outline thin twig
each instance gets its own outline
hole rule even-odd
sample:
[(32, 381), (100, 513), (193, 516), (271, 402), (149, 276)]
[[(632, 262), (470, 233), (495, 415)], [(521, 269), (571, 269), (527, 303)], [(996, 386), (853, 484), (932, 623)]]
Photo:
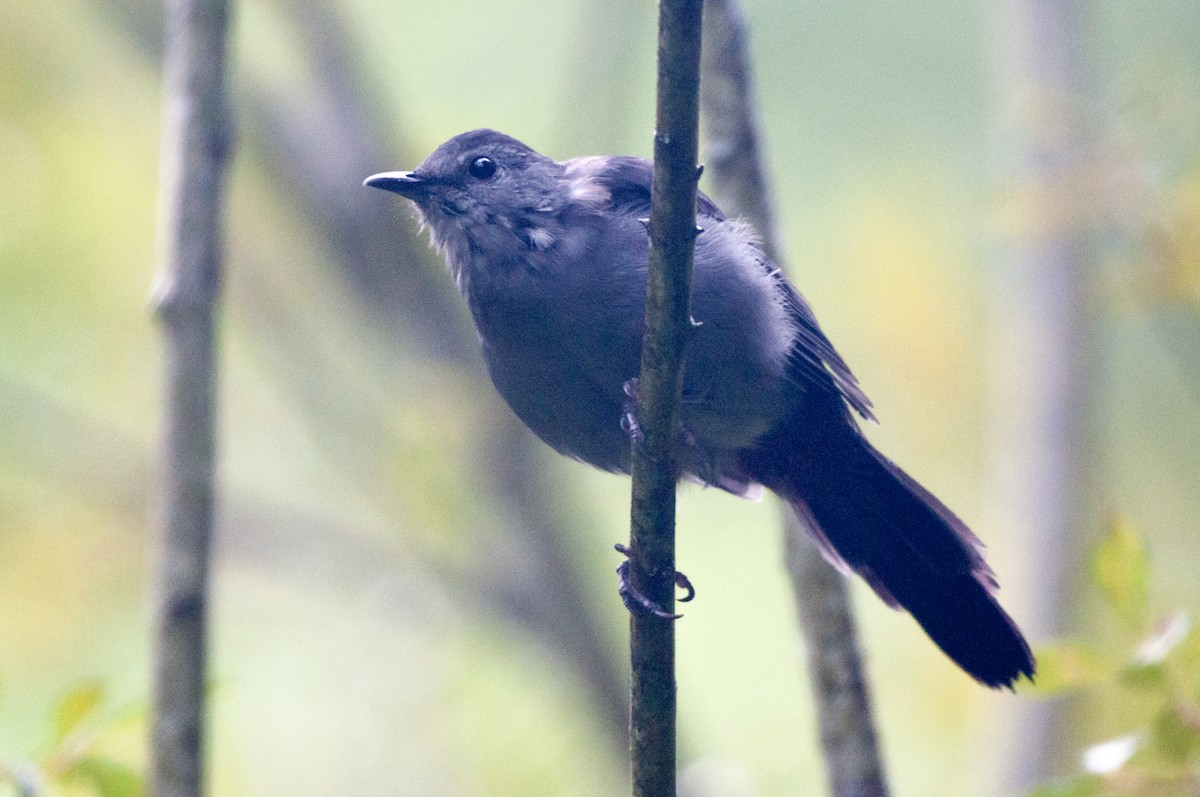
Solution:
[[(318, 310), (287, 298), (295, 283), (275, 284), (274, 275), (261, 270), (233, 273), (226, 292), (232, 313), (258, 365), (298, 409), (305, 432), (336, 467), (349, 473), (358, 495), (402, 525), (395, 503), (377, 499), (394, 492), (362, 450), (398, 450), (388, 411), (395, 405), (394, 351), (406, 348), (480, 371), (474, 333), (447, 283), (444, 269), (411, 234), (411, 220), (366, 196), (358, 181), (345, 177), (375, 172), (408, 147), (393, 145), (397, 123), (393, 113), (384, 125), (376, 119), (381, 104), (360, 79), (364, 66), (341, 8), (308, 0), (278, 6), (307, 52), (318, 53), (284, 90), (265, 78), (252, 57), (242, 67), (238, 96), (240, 143), (264, 166), (275, 191), (292, 199), (299, 222), (324, 241), (334, 256), (319, 263), (322, 269), (337, 268), (361, 311), (369, 332), (393, 344), (382, 349), (353, 342), (355, 357), (347, 357), (343, 338), (332, 337)], [(490, 535), (479, 540), (485, 551), (477, 560), (493, 564), (519, 550), (520, 562), (487, 567), (441, 558), (409, 543), (406, 551), (423, 559), (433, 575), (474, 600), (469, 610), (520, 622), (585, 674), (616, 751), (627, 745), (629, 712), (624, 662), (613, 656), (580, 581), (572, 576), (578, 568), (565, 525), (580, 523), (578, 502), (546, 489), (546, 458), (537, 456), (543, 445), (508, 412), (499, 413), (476, 446), (489, 465), (480, 472), (505, 506), (507, 542)], [(116, 18), (122, 33), (148, 61), (159, 57), (159, 31), (142, 28), (143, 18), (130, 9)], [(300, 107), (285, 100), (288, 89), (310, 98)], [(549, 574), (531, 590), (522, 573)], [(303, 370), (288, 365), (299, 356), (311, 365)], [(225, 525), (247, 532), (230, 519)]]
[[(644, 437), (632, 446), (631, 579), (634, 588), (669, 612), (674, 605), (674, 536), (675, 492), (678, 473), (676, 454), (679, 404), (682, 387), (684, 346), (691, 327), (689, 303), (696, 220), (699, 73), (702, 0), (661, 0), (659, 7), (657, 106), (650, 227), (650, 258), (646, 310), (646, 325), (638, 387), (638, 418)], [(631, 762), (634, 797), (671, 797), (675, 796), (675, 730), (674, 623), (648, 613), (634, 614), (631, 623)]]
[[(831, 794), (837, 797), (886, 797), (888, 790), (872, 717), (869, 692), (859, 653), (853, 614), (846, 581), (826, 563), (798, 519), (790, 517), (785, 521), (786, 563), (806, 644), (810, 684), (816, 705), (821, 742)], [(775, 220), (774, 197), (763, 166), (743, 13), (738, 0), (706, 0), (702, 103), (708, 166), (717, 199), (728, 212), (743, 216), (758, 228), (768, 254), (781, 266), (781, 241)]]
[(221, 282), (221, 211), (229, 141), (224, 72), (228, 10), (225, 0), (170, 0), (166, 15), (164, 155), (162, 190), (161, 253), (153, 300), (164, 334), (166, 385), (158, 523), (159, 541), (156, 602), (150, 794), (156, 797), (197, 797), (201, 793), (203, 766), (205, 647), (209, 561), (213, 523), (215, 443), (215, 356), (214, 313)]

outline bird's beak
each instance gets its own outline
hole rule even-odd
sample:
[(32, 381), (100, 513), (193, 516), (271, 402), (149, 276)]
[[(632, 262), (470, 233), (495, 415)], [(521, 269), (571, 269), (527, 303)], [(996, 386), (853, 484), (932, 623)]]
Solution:
[(413, 172), (385, 172), (369, 176), (362, 185), (394, 192), (414, 201), (424, 194), (431, 182)]

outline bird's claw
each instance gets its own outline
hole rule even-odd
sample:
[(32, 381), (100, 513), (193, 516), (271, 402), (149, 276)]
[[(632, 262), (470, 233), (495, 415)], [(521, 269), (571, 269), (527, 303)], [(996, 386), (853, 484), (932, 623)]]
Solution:
[[(623, 603), (631, 614), (638, 615), (650, 614), (663, 619), (678, 620), (684, 615), (669, 613), (632, 586), (629, 573), (630, 567), (630, 548), (619, 543), (614, 546), (616, 550), (627, 557), (616, 569), (619, 579), (618, 591)], [(681, 602), (689, 602), (695, 598), (695, 588), (685, 574), (676, 570), (673, 582), (680, 588), (686, 590), (686, 596), (677, 599)]]
[(686, 591), (686, 595), (677, 599), (677, 601), (685, 603), (691, 601), (695, 598), (696, 592), (694, 587), (686, 575), (676, 570), (674, 579), (676, 586)]

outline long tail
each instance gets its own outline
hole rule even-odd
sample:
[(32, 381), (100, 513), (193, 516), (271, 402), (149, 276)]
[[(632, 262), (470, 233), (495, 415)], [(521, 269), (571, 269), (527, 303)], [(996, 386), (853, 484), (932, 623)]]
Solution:
[(770, 467), (756, 467), (766, 485), (788, 500), (814, 533), (828, 559), (843, 570), (848, 567), (863, 577), (887, 604), (908, 610), (932, 640), (967, 673), (988, 687), (1011, 687), (1021, 676), (1032, 678), (1035, 666), (1030, 649), (1020, 630), (993, 596), (998, 584), (982, 556), (980, 541), (947, 507), (869, 444), (850, 423), (832, 431), (827, 427), (816, 441), (808, 425), (801, 440), (791, 433), (776, 442), (787, 445), (787, 451), (764, 452), (759, 462), (770, 462)]

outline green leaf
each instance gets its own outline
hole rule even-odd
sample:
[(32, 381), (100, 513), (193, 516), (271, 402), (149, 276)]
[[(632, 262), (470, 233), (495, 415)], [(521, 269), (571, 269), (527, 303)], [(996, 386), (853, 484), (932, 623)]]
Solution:
[(1079, 776), (1079, 777), (1061, 780), (1040, 786), (1028, 794), (1028, 797), (1094, 797), (1103, 793), (1103, 780), (1097, 776), (1089, 775)]
[(1192, 629), (1177, 647), (1175, 653), (1181, 667), (1200, 676), (1200, 634)]
[(1089, 646), (1076, 642), (1060, 641), (1039, 646), (1035, 652), (1037, 664), (1037, 673), (1033, 685), (1023, 684), (1018, 689), (1034, 696), (1049, 696), (1102, 683), (1112, 675), (1100, 654)]
[(104, 697), (104, 683), (96, 678), (79, 683), (72, 687), (56, 705), (54, 719), (54, 742), (59, 742), (76, 729), (91, 715)]
[(68, 780), (81, 781), (92, 787), (99, 797), (142, 797), (144, 793), (144, 783), (140, 774), (123, 763), (108, 758), (98, 757), (84, 757), (63, 773), (63, 779)]
[(1152, 739), (1153, 747), (1171, 761), (1183, 763), (1189, 760), (1192, 754), (1200, 749), (1200, 717), (1195, 707), (1181, 704), (1166, 706), (1154, 720)]
[(1166, 669), (1161, 663), (1153, 664), (1145, 664), (1135, 663), (1124, 668), (1120, 673), (1120, 682), (1124, 685), (1137, 690), (1149, 692), (1164, 692), (1169, 686), (1169, 681)]
[(1149, 560), (1144, 540), (1132, 525), (1122, 518), (1113, 522), (1111, 530), (1098, 546), (1092, 560), (1092, 576), (1105, 599), (1122, 620), (1132, 627), (1139, 630), (1145, 627), (1148, 601)]

